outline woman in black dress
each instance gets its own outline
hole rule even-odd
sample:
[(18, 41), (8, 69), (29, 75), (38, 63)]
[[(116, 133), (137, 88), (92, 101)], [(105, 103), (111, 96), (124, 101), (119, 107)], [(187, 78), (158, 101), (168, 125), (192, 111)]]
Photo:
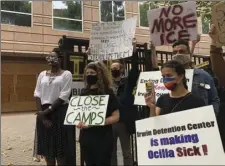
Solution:
[(96, 166), (107, 165), (107, 166), (111, 165), (111, 159), (113, 148), (113, 139), (112, 124), (118, 122), (119, 118), (119, 110), (120, 105), (111, 87), (111, 83), (107, 69), (103, 63), (97, 62), (93, 62), (88, 64), (84, 72), (84, 80), (86, 87), (81, 94), (82, 96), (93, 95), (109, 95), (109, 99), (108, 104), (106, 115), (105, 124), (104, 126), (87, 126), (83, 123), (81, 123), (76, 127), (81, 128), (79, 142), (80, 140), (81, 153), (87, 166), (96, 165)]
[(147, 105), (150, 109), (150, 117), (154, 116), (163, 115), (175, 112), (182, 111), (195, 108), (200, 107), (206, 106), (203, 100), (197, 96), (193, 95), (192, 93), (188, 91), (187, 82), (185, 75), (185, 70), (182, 65), (178, 62), (173, 60), (165, 63), (162, 68), (161, 71), (163, 77), (163, 81), (166, 88), (171, 91), (171, 93), (162, 95), (158, 99), (156, 104), (154, 88), (153, 89), (153, 93), (150, 94), (152, 95), (147, 95), (145, 96), (145, 100)]
[(34, 97), (36, 98), (37, 111), (37, 120), (36, 124), (37, 136), (37, 155), (41, 155), (45, 158), (47, 165), (52, 166), (56, 165), (76, 164), (70, 161), (72, 158), (75, 162), (75, 126), (64, 126), (64, 120), (68, 105), (68, 100), (71, 93), (72, 75), (70, 71), (64, 70), (60, 68), (61, 59), (62, 57), (59, 49), (54, 49), (53, 51), (46, 59), (48, 63), (51, 67), (51, 70), (42, 71), (39, 75), (34, 93)]

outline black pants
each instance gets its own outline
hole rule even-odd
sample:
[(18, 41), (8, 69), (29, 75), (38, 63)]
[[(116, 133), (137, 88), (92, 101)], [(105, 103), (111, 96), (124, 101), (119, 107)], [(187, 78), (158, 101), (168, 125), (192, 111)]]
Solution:
[(111, 160), (113, 148), (113, 142), (111, 141), (107, 141), (107, 144), (106, 142), (91, 144), (93, 145), (82, 145), (81, 143), (81, 153), (82, 157), (84, 160), (86, 164), (86, 166), (110, 166), (111, 164)]

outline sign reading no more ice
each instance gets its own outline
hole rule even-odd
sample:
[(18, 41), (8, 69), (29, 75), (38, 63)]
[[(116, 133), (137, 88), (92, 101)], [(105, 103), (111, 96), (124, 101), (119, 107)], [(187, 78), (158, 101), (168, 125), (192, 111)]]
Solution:
[(162, 7), (148, 11), (148, 20), (150, 28), (150, 36), (151, 34), (152, 43), (156, 46), (171, 44), (175, 42), (177, 40), (196, 40), (197, 36), (197, 21), (196, 6), (196, 2), (192, 1), (182, 3), (166, 7)]
[(73, 96), (70, 100), (69, 105), (65, 119), (64, 124), (67, 125), (77, 125), (81, 122), (83, 122), (87, 125), (92, 125), (96, 126), (103, 125), (105, 124), (105, 120), (106, 112), (108, 104), (109, 95), (99, 95), (93, 96), (89, 95), (91, 96)]

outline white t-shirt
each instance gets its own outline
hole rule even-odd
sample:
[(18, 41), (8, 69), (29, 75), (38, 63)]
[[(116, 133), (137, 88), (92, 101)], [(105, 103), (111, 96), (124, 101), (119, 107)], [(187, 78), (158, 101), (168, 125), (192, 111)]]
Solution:
[(47, 71), (43, 71), (39, 74), (36, 86), (34, 93), (34, 97), (39, 97), (41, 100), (41, 104), (52, 104), (59, 98), (63, 100), (67, 103), (70, 101), (68, 100), (71, 93), (72, 83), (72, 75), (70, 71), (66, 70), (59, 76), (54, 76), (54, 77), (46, 75)]

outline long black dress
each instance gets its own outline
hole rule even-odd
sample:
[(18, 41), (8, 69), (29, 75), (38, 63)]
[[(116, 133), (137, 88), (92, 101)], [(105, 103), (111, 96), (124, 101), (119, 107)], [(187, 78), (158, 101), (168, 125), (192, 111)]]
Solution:
[[(53, 124), (51, 128), (47, 128), (43, 125), (42, 121), (37, 118), (36, 124), (37, 130), (37, 139), (38, 143), (37, 148), (37, 154), (45, 156), (47, 160), (64, 159), (65, 159), (68, 165), (74, 165), (75, 163), (76, 158), (75, 153), (75, 126), (70, 126), (64, 125), (64, 121), (66, 114), (67, 109), (69, 104), (65, 104), (61, 106), (50, 115), (48, 116), (51, 120)], [(42, 110), (44, 110), (50, 106), (46, 104), (47, 105), (42, 105)]]
[[(86, 166), (90, 166), (94, 165), (99, 166), (107, 165), (105, 166), (111, 165), (111, 160), (113, 148), (113, 136), (112, 125), (107, 125), (103, 126), (94, 126), (90, 128), (80, 130), (80, 136), (79, 140), (81, 148), (81, 154), (84, 159)], [(98, 90), (96, 89), (84, 89), (82, 93), (81, 92), (81, 96), (94, 95), (99, 95), (108, 94), (109, 98), (108, 105), (106, 113), (106, 118), (112, 115), (113, 112), (121, 107), (121, 106), (112, 89), (108, 89), (105, 93), (98, 92)]]

